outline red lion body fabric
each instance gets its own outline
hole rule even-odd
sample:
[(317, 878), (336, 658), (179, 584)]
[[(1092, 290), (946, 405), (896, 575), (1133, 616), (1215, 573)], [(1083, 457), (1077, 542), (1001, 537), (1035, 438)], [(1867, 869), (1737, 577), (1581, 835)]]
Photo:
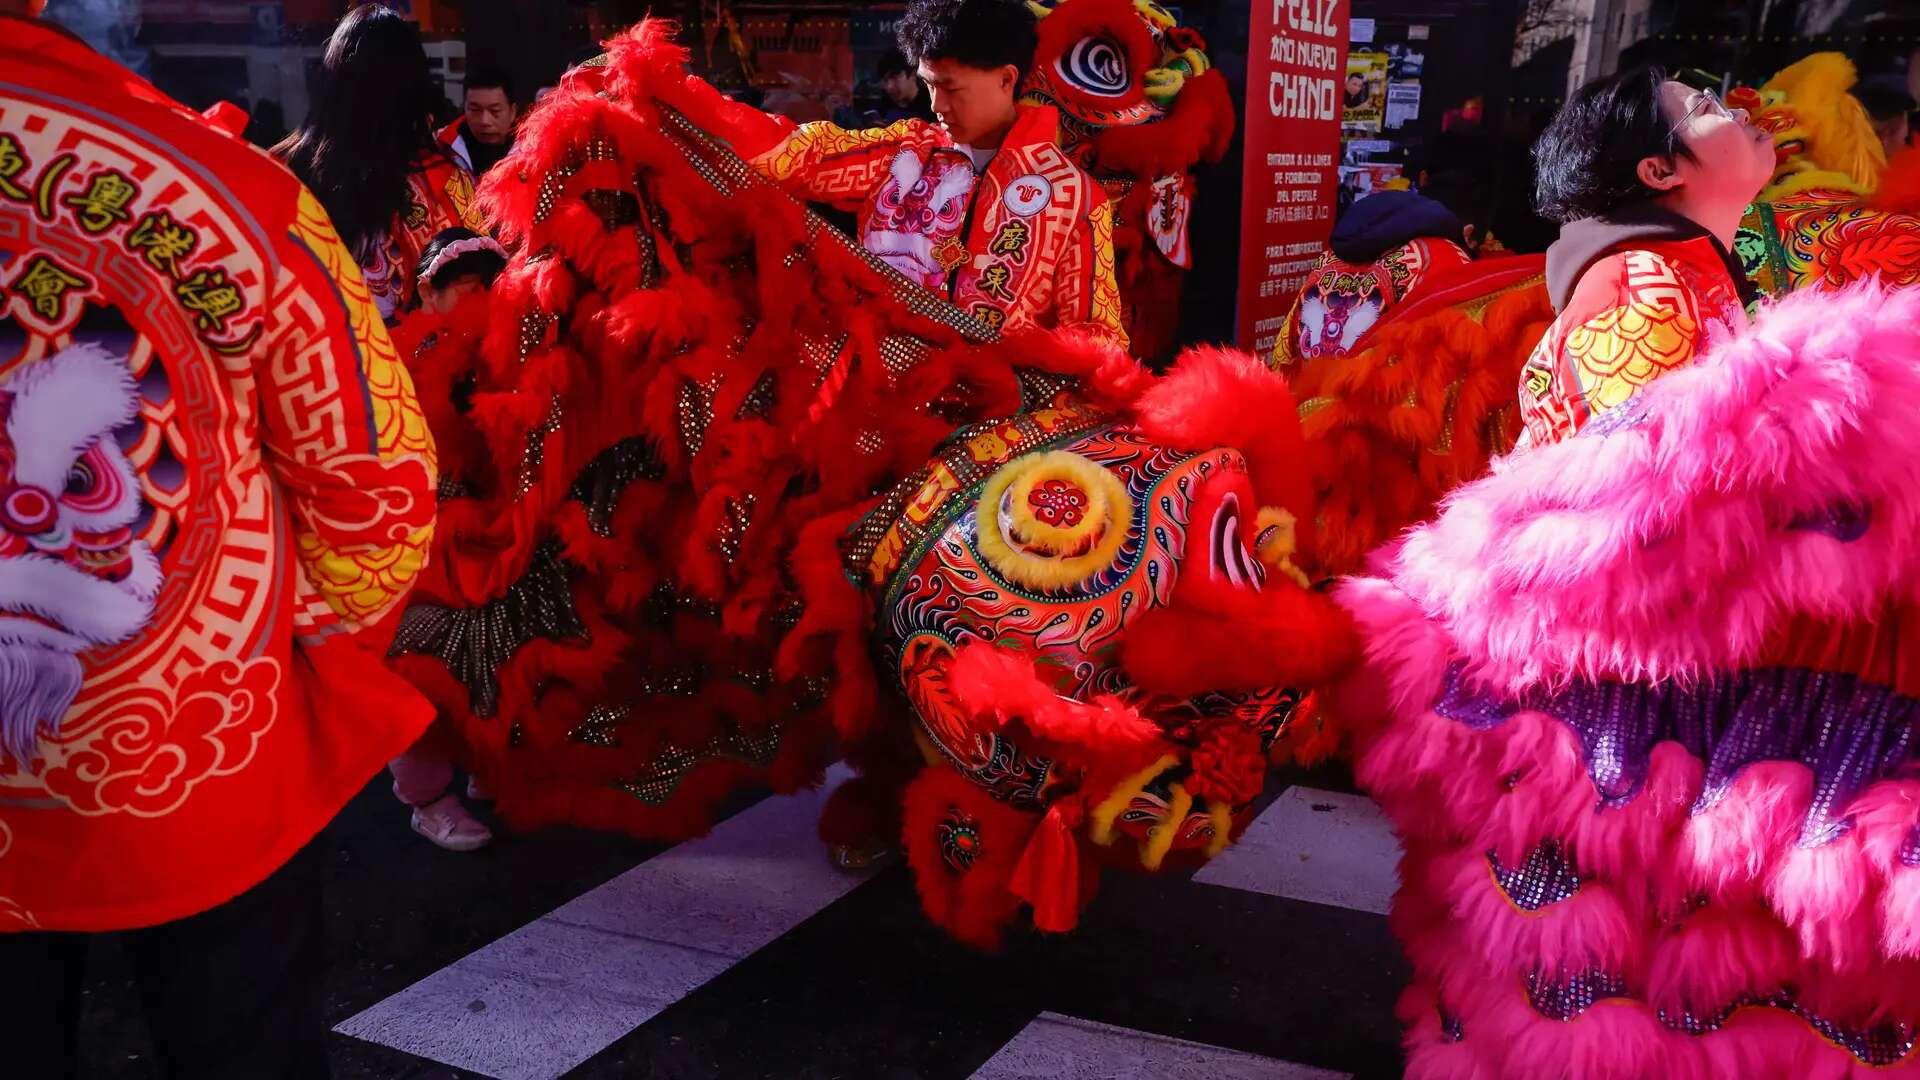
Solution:
[[(481, 309), (409, 328), (407, 348), (447, 435), (440, 543), (393, 659), (463, 732), (505, 815), (520, 827), (563, 821), (673, 838), (705, 829), (721, 796), (749, 784), (785, 789), (813, 780), (835, 744), (862, 774), (831, 800), (822, 830), (838, 843), (905, 836), (930, 917), (968, 940), (987, 946), (1025, 904), (1043, 929), (1068, 929), (1091, 892), (1096, 853), (1155, 868), (1172, 852), (1217, 850), (1261, 782), (1261, 748), (1292, 715), (1286, 688), (1340, 667), (1351, 641), (1330, 605), (1285, 575), (1294, 522), (1312, 518), (1296, 461), (1300, 443), (1285, 385), (1242, 354), (1196, 353), (1159, 381), (1099, 337), (1037, 332), (1004, 339), (836, 234), (690, 122), (677, 106), (701, 95), (657, 22), (617, 38), (530, 117), (512, 154), (480, 194), (515, 255)], [(987, 633), (1006, 607), (982, 595), (960, 597), (916, 647), (893, 633), (906, 617), (895, 593), (1007, 469), (1027, 476), (1016, 503), (1030, 510), (979, 573), (1016, 573), (1054, 611), (1107, 623), (1093, 638), (1032, 637), (1022, 650)], [(1226, 612), (1316, 628), (1287, 658), (1213, 671), (1203, 687), (1162, 648), (1136, 661), (1113, 659), (1128, 633), (1219, 643)], [(998, 786), (944, 764), (941, 748), (970, 756), (982, 741), (1046, 765), (1036, 784)], [(1177, 471), (1188, 494), (1151, 554), (1141, 541), (1140, 493)], [(1070, 589), (1101, 572), (1126, 577), (1155, 580), (1110, 619)], [(1083, 687), (1054, 673), (1083, 648), (1109, 673)], [(1065, 473), (1030, 467), (1071, 457)]]

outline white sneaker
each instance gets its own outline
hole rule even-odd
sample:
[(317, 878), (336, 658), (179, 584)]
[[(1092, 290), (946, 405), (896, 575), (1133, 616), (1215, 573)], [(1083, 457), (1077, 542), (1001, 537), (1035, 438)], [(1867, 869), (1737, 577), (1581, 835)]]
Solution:
[(434, 802), (414, 809), (411, 818), (412, 829), (442, 849), (460, 852), (473, 851), (485, 846), (491, 841), (492, 835), (487, 826), (473, 816), (456, 795), (449, 794)]
[(465, 791), (467, 800), (482, 802), (493, 802), (493, 795), (486, 789), (477, 776), (469, 774), (466, 784)]

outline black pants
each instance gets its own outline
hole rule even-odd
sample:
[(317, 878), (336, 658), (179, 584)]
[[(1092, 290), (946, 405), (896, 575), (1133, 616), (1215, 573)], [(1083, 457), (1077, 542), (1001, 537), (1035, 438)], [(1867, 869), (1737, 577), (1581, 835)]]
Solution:
[[(214, 909), (178, 921), (118, 934), (142, 1002), (163, 1076), (183, 1080), (303, 1080), (329, 1077), (322, 998), (325, 846), (317, 838), (261, 884)], [(0, 1074), (22, 1080), (64, 1080), (79, 1077), (78, 1038), (83, 985), (91, 934), (39, 932), (0, 935)]]

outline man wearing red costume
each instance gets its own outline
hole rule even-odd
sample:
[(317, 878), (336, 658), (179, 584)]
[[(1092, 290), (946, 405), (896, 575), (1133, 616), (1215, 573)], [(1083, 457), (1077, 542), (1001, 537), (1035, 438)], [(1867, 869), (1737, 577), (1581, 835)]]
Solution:
[(860, 244), (915, 283), (934, 291), (988, 326), (1085, 327), (1124, 344), (1126, 338), (1114, 270), (1112, 206), (1097, 183), (1058, 147), (1059, 115), (1055, 107), (1016, 105), (1016, 93), (1037, 46), (1035, 19), (1018, 0), (917, 0), (900, 22), (899, 44), (931, 92), (938, 124), (909, 118), (885, 128), (851, 131), (821, 121), (800, 126), (725, 101), (709, 91), (695, 120), (727, 134), (742, 158), (795, 196), (859, 212)]
[(431, 707), (379, 663), (387, 624), (424, 560), (433, 522), (434, 450), (410, 385), (354, 260), (313, 195), (228, 125), (193, 114), (55, 27), (0, 17), (0, 558), (0, 996), (0, 1034), (8, 1076), (72, 1075), (89, 933), (124, 930), (123, 943), (167, 1075), (268, 1077), (326, 1074), (319, 986), (322, 857), (312, 840), (342, 804), (427, 725)]

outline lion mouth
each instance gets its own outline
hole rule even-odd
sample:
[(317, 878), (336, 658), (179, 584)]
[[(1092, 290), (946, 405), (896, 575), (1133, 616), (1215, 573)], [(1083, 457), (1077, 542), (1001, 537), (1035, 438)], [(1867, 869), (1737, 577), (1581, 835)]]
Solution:
[(9, 608), (0, 608), (0, 620), (16, 620), (39, 625), (63, 633), (67, 633), (67, 628), (53, 619), (35, 612)]

